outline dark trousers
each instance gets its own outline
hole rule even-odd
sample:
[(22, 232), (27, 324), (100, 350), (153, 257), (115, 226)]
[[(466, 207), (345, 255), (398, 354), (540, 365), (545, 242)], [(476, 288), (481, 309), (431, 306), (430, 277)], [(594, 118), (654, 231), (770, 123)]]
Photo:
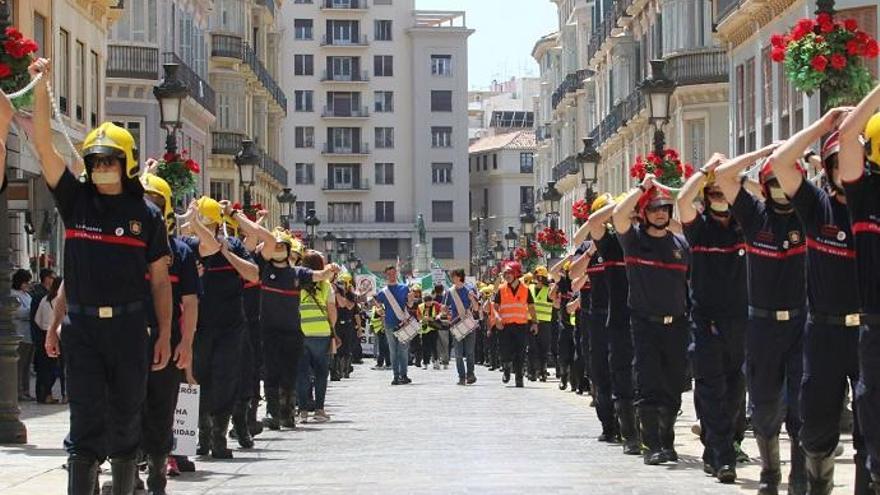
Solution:
[(416, 363), (417, 366), (428, 366), (432, 360), (439, 363), (439, 356), (437, 350), (438, 331), (434, 330), (421, 335), (421, 362)]
[(633, 360), (634, 354), (632, 336), (629, 319), (617, 321), (610, 317), (607, 327), (607, 332), (609, 344), (612, 396), (614, 401), (633, 401)]
[(231, 415), (235, 402), (240, 396), (239, 390), (241, 375), (241, 357), (245, 353), (241, 352), (244, 330), (240, 327), (235, 329), (202, 328), (196, 332), (194, 343), (194, 375), (200, 386), (200, 415), (211, 415), (226, 416)]
[(500, 332), (502, 361), (505, 363), (512, 363), (512, 371), (517, 377), (521, 378), (523, 374), (523, 368), (525, 360), (526, 347), (528, 342), (529, 328), (528, 324), (507, 324)]
[(304, 338), (302, 332), (298, 329), (272, 327), (266, 326), (263, 330), (264, 354), (263, 358), (266, 369), (266, 379), (265, 384), (268, 397), (272, 389), (271, 397), (279, 397), (281, 392), (293, 393), (297, 380), (299, 361), (303, 353)]
[[(180, 383), (184, 380), (183, 370), (178, 369), (174, 361), (170, 361), (164, 369), (149, 372), (147, 382), (147, 395), (144, 403), (142, 424), (143, 432), (141, 448), (146, 455), (162, 456), (170, 454), (173, 448), (173, 437), (172, 430)], [(176, 344), (172, 343), (172, 353)]]
[(240, 346), (239, 350), (240, 352), (239, 371), (240, 375), (238, 383), (237, 400), (248, 403), (253, 396), (253, 384), (258, 378), (258, 371), (256, 365), (255, 353), (252, 344), (250, 327), (246, 323), (239, 337)]
[(312, 377), (314, 377), (314, 401), (316, 410), (324, 409), (330, 362), (330, 337), (305, 337), (303, 341), (303, 352), (299, 364), (299, 372), (297, 376), (297, 402), (300, 408), (304, 408), (308, 404), (312, 387)]
[(689, 337), (687, 320), (682, 318), (670, 325), (652, 322), (637, 315), (631, 315), (631, 321), (635, 354), (636, 377), (639, 391), (639, 407), (661, 407), (677, 412), (681, 405), (681, 395), (685, 388), (687, 361), (686, 355)]
[(615, 433), (617, 428), (612, 397), (612, 380), (611, 380), (609, 331), (606, 326), (607, 314), (603, 313), (590, 314), (588, 319), (590, 359), (593, 396), (595, 400), (596, 413), (605, 433)]
[[(37, 336), (35, 343), (34, 365), (36, 373), (35, 394), (35, 398), (40, 402), (44, 402), (52, 392), (56, 378), (59, 374), (60, 366), (60, 362), (59, 358), (51, 358), (46, 354), (45, 347), (46, 332), (41, 331)], [(62, 355), (67, 354), (62, 351)]]
[(546, 371), (552, 336), (552, 330), (555, 324), (551, 321), (549, 322), (539, 322), (538, 331), (537, 335), (531, 333), (529, 337), (528, 351), (530, 367), (530, 372), (535, 373), (541, 373)]
[(880, 477), (880, 421), (877, 420), (880, 416), (880, 325), (875, 324), (868, 326), (863, 326), (860, 332), (859, 349), (859, 361), (860, 365), (859, 382), (855, 395), (856, 408), (868, 454), (868, 467), (873, 477)]
[(736, 456), (734, 445), (739, 418), (745, 395), (745, 380), (742, 370), (745, 354), (746, 319), (710, 319), (694, 316), (694, 351), (693, 360), (696, 384), (694, 398), (702, 424), (708, 460), (716, 469), (726, 465), (736, 466)]
[(383, 333), (376, 333), (375, 336), (378, 345), (377, 366), (391, 366), (388, 344), (383, 331)]
[(70, 314), (71, 324), (62, 333), (69, 385), (70, 432), (64, 443), (69, 456), (102, 461), (106, 458), (129, 458), (135, 455), (141, 439), (141, 414), (146, 393), (147, 375), (152, 355), (143, 312), (135, 312), (108, 319)]
[(485, 354), (485, 350), (487, 343), (486, 324), (487, 324), (485, 320), (481, 320), (478, 329), (476, 330), (475, 351), (475, 357), (476, 363), (482, 364), (486, 362)]
[(490, 366), (497, 368), (501, 365), (501, 350), (500, 352), (501, 344), (501, 332), (497, 328), (493, 328), (487, 338), (487, 360)]
[(265, 370), (263, 346), (262, 325), (259, 315), (247, 316), (247, 325), (253, 360), (252, 366), (253, 372), (251, 380), (250, 398), (257, 398), (257, 405), (260, 397), (260, 382), (265, 378)]
[(778, 321), (761, 318), (750, 317), (747, 325), (746, 344), (747, 354), (746, 359), (748, 391), (753, 406), (751, 420), (755, 434), (767, 438), (775, 437), (779, 432), (784, 419), (790, 437), (797, 438), (801, 427), (799, 408), (799, 395), (803, 369), (803, 336), (805, 321), (803, 315), (787, 321)]
[(30, 395), (30, 374), (33, 362), (34, 362), (34, 344), (30, 342), (20, 342), (18, 349), (18, 360), (19, 395)]
[(558, 367), (565, 368), (571, 366), (574, 360), (575, 349), (574, 348), (574, 329), (570, 325), (561, 324), (559, 328), (558, 339)]

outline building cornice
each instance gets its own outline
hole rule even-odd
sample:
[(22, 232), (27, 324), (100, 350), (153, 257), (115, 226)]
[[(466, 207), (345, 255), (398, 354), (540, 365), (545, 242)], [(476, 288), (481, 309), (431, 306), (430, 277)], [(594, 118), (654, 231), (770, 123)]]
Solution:
[(733, 49), (742, 44), (760, 30), (794, 5), (801, 4), (803, 0), (744, 0), (737, 8), (719, 22), (716, 27), (716, 35), (720, 40), (731, 44)]

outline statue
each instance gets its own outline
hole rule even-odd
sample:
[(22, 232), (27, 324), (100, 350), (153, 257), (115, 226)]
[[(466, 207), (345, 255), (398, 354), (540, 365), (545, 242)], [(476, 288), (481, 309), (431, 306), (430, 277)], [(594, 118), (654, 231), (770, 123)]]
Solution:
[(418, 233), (419, 242), (413, 248), (413, 270), (415, 275), (424, 275), (430, 272), (430, 261), (426, 236), (427, 232), (423, 215), (419, 212), (415, 226)]
[(423, 214), (419, 213), (417, 219), (416, 226), (419, 236), (419, 243), (423, 245), (426, 243), (426, 229)]

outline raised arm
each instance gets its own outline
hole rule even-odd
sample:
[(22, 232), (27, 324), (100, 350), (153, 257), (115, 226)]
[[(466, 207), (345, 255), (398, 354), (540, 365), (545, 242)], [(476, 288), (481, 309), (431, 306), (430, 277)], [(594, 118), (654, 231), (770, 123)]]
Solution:
[(677, 200), (677, 204), (680, 221), (685, 224), (688, 224), (696, 218), (698, 212), (694, 206), (694, 202), (707, 183), (708, 178), (726, 159), (725, 155), (718, 153), (714, 153), (703, 167), (702, 167), (686, 181), (679, 193)]
[(803, 177), (797, 166), (797, 160), (802, 157), (807, 147), (812, 143), (820, 139), (822, 135), (829, 132), (835, 128), (840, 119), (850, 112), (852, 108), (834, 108), (827, 112), (823, 117), (804, 129), (798, 132), (779, 146), (770, 157), (770, 162), (773, 172), (785, 194), (790, 197), (794, 196), (802, 183)]
[(604, 236), (606, 228), (605, 225), (613, 215), (615, 204), (611, 198), (608, 204), (591, 214), (586, 223), (577, 230), (573, 238), (573, 244), (578, 245), (586, 239), (588, 234), (594, 240), (599, 240)]
[(33, 118), (34, 130), (33, 142), (44, 177), (49, 187), (54, 190), (65, 170), (64, 160), (53, 144), (51, 124), (51, 105), (48, 93), (47, 86), (50, 76), (50, 64), (47, 59), (39, 58), (27, 68), (32, 78), (37, 77), (38, 73), (43, 76), (34, 89), (35, 98)]
[(267, 229), (258, 223), (251, 220), (240, 210), (233, 210), (229, 207), (228, 213), (232, 219), (236, 221), (249, 242), (253, 243), (254, 250), (259, 243), (263, 243), (263, 247), (260, 252), (264, 259), (271, 260), (271, 254), (274, 250), (276, 240), (273, 234)]
[(749, 167), (761, 158), (769, 156), (779, 145), (775, 143), (758, 150), (742, 154), (728, 161), (716, 168), (715, 173), (715, 182), (726, 198), (729, 203), (733, 204), (742, 186), (738, 176), (741, 172)]
[(843, 182), (853, 182), (861, 178), (864, 173), (864, 150), (860, 143), (859, 138), (871, 116), (875, 113), (880, 105), (880, 84), (874, 90), (859, 103), (846, 117), (840, 125), (840, 144), (841, 148), (838, 157), (838, 161), (840, 169), (840, 177)]
[(613, 225), (618, 234), (624, 234), (629, 231), (632, 226), (630, 218), (631, 214), (635, 208), (641, 195), (654, 187), (654, 176), (651, 174), (647, 174), (638, 188), (632, 189), (621, 202), (615, 205), (612, 217)]

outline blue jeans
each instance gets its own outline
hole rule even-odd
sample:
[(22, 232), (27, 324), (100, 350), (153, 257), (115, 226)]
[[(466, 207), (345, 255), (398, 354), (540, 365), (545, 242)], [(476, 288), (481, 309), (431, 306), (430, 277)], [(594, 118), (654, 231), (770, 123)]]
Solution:
[(409, 347), (408, 343), (402, 343), (395, 337), (393, 329), (387, 329), (385, 333), (389, 349), (391, 364), (395, 380), (399, 379), (407, 376), (407, 371), (409, 356)]
[(297, 374), (297, 400), (299, 407), (303, 408), (307, 406), (309, 399), (309, 392), (311, 387), (310, 378), (314, 375), (315, 405), (315, 410), (323, 410), (329, 373), (330, 354), (330, 336), (327, 337), (305, 337), (303, 344), (303, 353), (299, 362), (299, 370)]
[[(458, 373), (460, 379), (464, 379), (468, 376), (474, 375), (475, 347), (477, 330), (473, 331), (460, 341), (455, 341), (454, 348), (456, 359), (456, 365)], [(465, 357), (467, 360), (467, 368), (465, 371)]]

